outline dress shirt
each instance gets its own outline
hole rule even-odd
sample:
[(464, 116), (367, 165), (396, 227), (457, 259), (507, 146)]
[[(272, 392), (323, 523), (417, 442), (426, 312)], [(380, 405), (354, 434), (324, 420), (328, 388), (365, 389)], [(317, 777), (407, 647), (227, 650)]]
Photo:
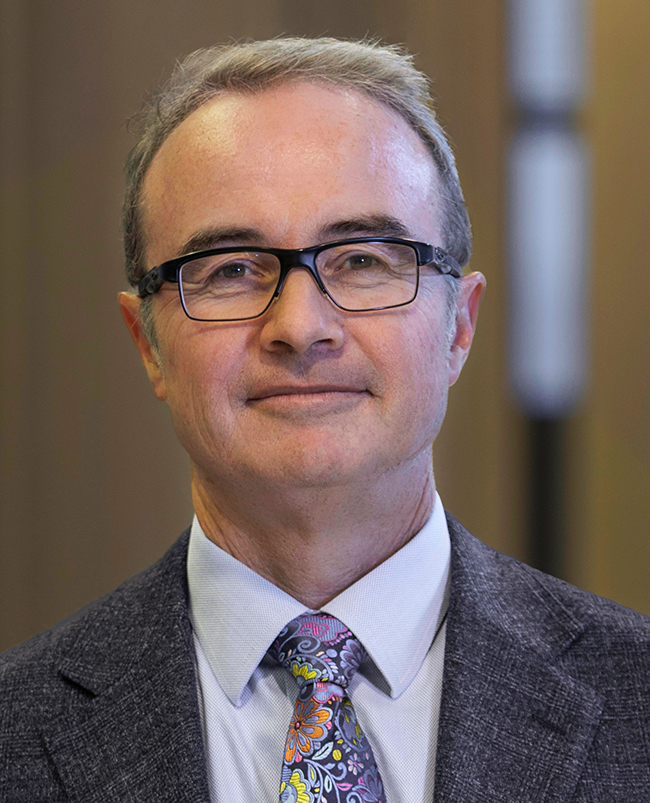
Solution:
[[(288, 621), (310, 609), (209, 541), (195, 517), (191, 529), (187, 568), (205, 750), (212, 803), (275, 803), (278, 799), (284, 744), (298, 689), (292, 675), (265, 655), (270, 645)], [(369, 653), (347, 690), (373, 751), (384, 783), (388, 803), (429, 803), (432, 799), (438, 722), (442, 683), (450, 551), (449, 536), (442, 504), (437, 494), (431, 516), (422, 529), (397, 552), (321, 608), (347, 624)]]

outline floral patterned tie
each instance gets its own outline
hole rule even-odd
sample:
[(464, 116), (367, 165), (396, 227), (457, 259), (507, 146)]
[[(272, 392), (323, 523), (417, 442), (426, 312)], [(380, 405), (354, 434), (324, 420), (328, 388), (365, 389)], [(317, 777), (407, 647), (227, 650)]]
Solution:
[(366, 656), (366, 652), (354, 635), (341, 621), (324, 612), (297, 616), (281, 632), (269, 650), (269, 655), (290, 671), (299, 684), (299, 690), (286, 741), (280, 787), (280, 803), (386, 803), (383, 785), (370, 745), (358, 722), (353, 706), (345, 691), (352, 677)]

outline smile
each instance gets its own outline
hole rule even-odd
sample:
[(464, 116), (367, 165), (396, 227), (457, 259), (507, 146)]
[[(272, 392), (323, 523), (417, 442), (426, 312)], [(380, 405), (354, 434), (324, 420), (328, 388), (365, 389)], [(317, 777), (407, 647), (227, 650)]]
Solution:
[(288, 414), (301, 412), (318, 413), (324, 414), (328, 413), (341, 412), (354, 406), (372, 395), (365, 389), (324, 385), (322, 386), (282, 386), (267, 388), (257, 392), (249, 398), (248, 404), (269, 412), (284, 413)]
[(267, 387), (253, 393), (249, 400), (255, 401), (282, 396), (312, 396), (334, 394), (352, 394), (367, 393), (366, 388), (337, 385), (312, 385), (308, 386), (292, 385), (280, 385)]

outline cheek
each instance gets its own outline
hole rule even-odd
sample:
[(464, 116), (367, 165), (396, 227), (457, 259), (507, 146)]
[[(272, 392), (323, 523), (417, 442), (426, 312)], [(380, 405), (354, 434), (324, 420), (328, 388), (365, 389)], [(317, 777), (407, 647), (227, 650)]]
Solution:
[(448, 386), (448, 348), (446, 330), (446, 310), (438, 298), (430, 299), (423, 298), (421, 304), (413, 310), (406, 325), (399, 328), (393, 341), (399, 347), (393, 358), (395, 375), (401, 376), (401, 381), (411, 389), (411, 395), (415, 394), (423, 404)]
[(237, 350), (228, 347), (227, 338), (219, 339), (205, 337), (203, 332), (193, 337), (185, 332), (179, 332), (174, 341), (185, 345), (183, 349), (168, 347), (163, 350), (163, 370), (171, 413), (179, 438), (186, 447), (197, 441), (209, 441), (214, 445), (215, 440), (226, 441), (234, 428), (234, 413), (229, 390), (238, 372)]
[(411, 379), (414, 389), (414, 402), (421, 411), (428, 411), (430, 415), (436, 415), (442, 400), (446, 405), (446, 398), (448, 387), (448, 364), (444, 344), (440, 339), (432, 337), (428, 332), (423, 332), (420, 337), (414, 340), (417, 350), (411, 366)]
[(404, 327), (398, 331), (399, 337), (395, 340), (396, 346), (392, 351), (390, 363), (387, 367), (389, 384), (399, 401), (396, 408), (402, 420), (402, 432), (404, 436), (410, 430), (416, 439), (432, 440), (440, 428), (446, 409), (449, 380), (447, 345), (445, 318), (437, 309), (424, 316), (418, 316), (417, 325)]

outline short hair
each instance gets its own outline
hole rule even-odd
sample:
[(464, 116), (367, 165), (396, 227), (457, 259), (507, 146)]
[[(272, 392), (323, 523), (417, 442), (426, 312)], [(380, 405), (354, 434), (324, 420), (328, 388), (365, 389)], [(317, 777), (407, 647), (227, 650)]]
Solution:
[(453, 153), (443, 130), (436, 118), (428, 78), (414, 67), (412, 57), (399, 47), (371, 41), (350, 41), (331, 38), (308, 38), (287, 37), (269, 40), (227, 44), (196, 51), (177, 64), (171, 76), (158, 92), (147, 99), (137, 120), (139, 139), (129, 156), (126, 166), (126, 192), (123, 217), (127, 280), (135, 286), (144, 273), (145, 238), (142, 225), (142, 191), (145, 175), (154, 157), (170, 133), (194, 111), (219, 94), (230, 92), (241, 94), (255, 93), (271, 87), (292, 82), (308, 82), (355, 90), (387, 106), (402, 116), (427, 146), (439, 173), (442, 208), (442, 245), (462, 266), (468, 263), (471, 251), (471, 231)]

